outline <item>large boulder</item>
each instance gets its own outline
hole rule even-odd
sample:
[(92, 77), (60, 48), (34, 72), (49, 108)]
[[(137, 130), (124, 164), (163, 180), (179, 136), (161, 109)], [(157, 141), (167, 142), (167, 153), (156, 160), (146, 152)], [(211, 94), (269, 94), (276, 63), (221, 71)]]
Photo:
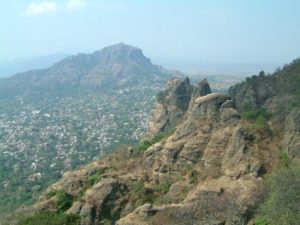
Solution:
[(110, 178), (106, 178), (108, 179), (103, 179), (98, 183), (93, 186), (90, 190), (87, 190), (85, 194), (81, 200), (74, 203), (67, 213), (74, 214), (79, 214), (82, 218), (82, 225), (94, 225), (98, 224), (102, 221), (108, 220), (110, 221), (115, 219), (119, 217), (120, 213), (126, 202), (125, 194), (127, 190), (126, 185), (119, 182), (118, 180)]
[(173, 79), (168, 82), (165, 90), (160, 92), (158, 96), (158, 100), (153, 111), (152, 111), (150, 120), (149, 124), (148, 135), (152, 136), (158, 133), (166, 131), (174, 128), (178, 125), (182, 123), (190, 106), (196, 98), (210, 94), (211, 90), (209, 85), (206, 79), (203, 80), (195, 85), (190, 84), (189, 78), (183, 80)]

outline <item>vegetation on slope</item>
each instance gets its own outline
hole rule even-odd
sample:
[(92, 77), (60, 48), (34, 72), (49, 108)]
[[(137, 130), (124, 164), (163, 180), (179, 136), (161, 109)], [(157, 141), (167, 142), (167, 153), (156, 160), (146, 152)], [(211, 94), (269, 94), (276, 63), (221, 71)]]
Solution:
[(79, 216), (75, 215), (68, 215), (61, 213), (45, 212), (41, 212), (29, 217), (21, 219), (17, 224), (18, 225), (80, 225), (80, 220)]
[(73, 199), (71, 195), (67, 193), (63, 190), (55, 190), (57, 191), (52, 191), (48, 193), (47, 192), (47, 197), (50, 198), (54, 196), (56, 196), (55, 197), (57, 201), (57, 208), (59, 212), (64, 212), (71, 207), (73, 203)]
[(284, 162), (284, 166), (276, 171), (272, 174), (267, 177), (265, 184), (266, 188), (267, 196), (260, 209), (258, 218), (256, 221), (256, 225), (299, 225), (300, 217), (300, 165), (296, 164), (290, 165), (287, 162), (288, 160), (285, 155), (283, 158)]
[[(266, 198), (261, 207), (256, 223), (260, 225), (297, 225), (299, 219), (299, 213), (300, 191), (300, 167), (296, 165), (290, 165), (290, 160), (287, 152), (284, 152), (281, 156), (284, 166), (276, 171), (271, 175), (266, 178), (267, 193)], [(135, 179), (133, 182), (129, 192), (130, 198), (133, 202), (134, 208), (147, 202), (156, 204), (173, 203), (172, 201), (168, 202), (168, 199), (163, 199), (163, 197), (169, 190), (172, 184), (179, 180), (167, 180), (157, 183), (150, 184), (145, 180)], [(269, 127), (268, 123), (270, 118), (272, 119), (271, 115), (268, 111), (270, 108), (263, 104), (254, 105), (250, 104), (245, 104), (241, 114), (246, 126), (247, 131), (254, 135), (254, 140), (257, 141), (257, 136), (262, 138), (261, 134), (263, 134), (265, 138), (270, 138), (271, 133), (267, 133)], [(133, 149), (131, 156), (141, 156), (142, 153), (152, 145), (168, 137), (173, 132), (168, 132), (164, 133), (160, 133), (151, 139), (143, 141), (140, 145)], [(59, 211), (64, 212), (70, 205), (68, 196), (63, 193), (55, 193), (60, 200), (62, 207), (58, 206)], [(89, 179), (88, 186), (92, 186), (102, 178), (100, 173), (90, 177)], [(190, 183), (194, 184), (198, 182), (198, 176), (191, 176)], [(266, 75), (262, 73), (258, 76), (261, 80), (265, 79)], [(257, 78), (255, 78), (245, 81), (250, 83)], [(270, 123), (270, 128), (272, 128), (272, 124)]]
[(161, 132), (157, 134), (153, 137), (152, 138), (141, 141), (139, 145), (134, 149), (135, 155), (139, 155), (141, 154), (151, 146), (154, 144), (159, 142), (167, 138), (172, 135), (175, 131), (175, 129), (170, 129), (164, 132)]

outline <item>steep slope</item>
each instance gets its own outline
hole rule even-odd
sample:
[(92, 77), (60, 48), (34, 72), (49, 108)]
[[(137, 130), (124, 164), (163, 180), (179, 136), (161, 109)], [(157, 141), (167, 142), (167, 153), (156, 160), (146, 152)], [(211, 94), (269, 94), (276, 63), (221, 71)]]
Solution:
[[(169, 182), (170, 186), (166, 194), (169, 198), (164, 205), (143, 207), (137, 209), (132, 213), (121, 219), (117, 224), (123, 225), (136, 224), (221, 224), (241, 224), (248, 221), (259, 199), (262, 181), (261, 176), (264, 169), (264, 162), (270, 149), (265, 147), (265, 153), (261, 152), (258, 147), (253, 145), (247, 141), (246, 132), (242, 125), (239, 115), (232, 105), (228, 97), (222, 94), (213, 93), (205, 96), (196, 98), (192, 104), (185, 121), (178, 126), (174, 134), (164, 141), (156, 144), (147, 149), (144, 154), (144, 168), (148, 182), (162, 184)], [(181, 199), (177, 200), (180, 195)]]
[[(266, 76), (261, 73), (230, 89), (230, 96), (219, 93), (212, 93), (206, 80), (192, 86), (188, 79), (182, 80), (174, 79), (168, 82), (166, 90), (159, 94), (158, 101), (153, 111), (148, 132), (149, 140), (144, 140), (138, 147), (126, 147), (115, 153), (104, 157), (76, 171), (65, 173), (61, 179), (49, 187), (32, 209), (36, 213), (43, 211), (80, 215), (82, 225), (114, 224), (121, 225), (206, 225), (253, 224), (252, 218), (262, 199), (264, 174), (272, 172), (280, 162), (280, 154), (285, 153), (294, 158), (299, 158), (300, 123), (299, 116), (299, 61), (297, 60), (271, 76)], [(288, 106), (287, 110), (281, 107), (283, 103)]]
[[(181, 77), (180, 72), (169, 71), (159, 66), (153, 65), (149, 59), (145, 57), (140, 49), (123, 44), (117, 44), (89, 54), (81, 54), (67, 58), (46, 69), (30, 71), (16, 75), (10, 78), (0, 80), (0, 175), (0, 216), (19, 206), (31, 204), (50, 184), (61, 177), (64, 172), (86, 164), (113, 150), (119, 145), (136, 143), (146, 131), (150, 112), (156, 100), (156, 96), (169, 78), (174, 76)], [(149, 138), (161, 131), (172, 132), (174, 124), (179, 124), (184, 120), (191, 96), (197, 96), (197, 86), (190, 85), (189, 80), (182, 82), (177, 79), (170, 82), (169, 98), (162, 101), (153, 112), (156, 132), (150, 129)], [(164, 114), (159, 115), (158, 108), (162, 107)], [(161, 120), (161, 128), (157, 120)], [(210, 89), (203, 89), (209, 93)]]
[(106, 92), (118, 87), (130, 87), (133, 85), (139, 86), (152, 84), (153, 85), (162, 85), (164, 82), (172, 77), (174, 73), (152, 64), (150, 60), (144, 56), (141, 49), (127, 45), (121, 44), (114, 45), (95, 52), (91, 54), (80, 54), (68, 57), (46, 69), (29, 71), (24, 73), (13, 75), (15, 76), (1, 80), (0, 98), (21, 96), (30, 97), (51, 97), (75, 95), (94, 92)]
[(174, 79), (169, 81), (165, 90), (159, 92), (157, 102), (151, 114), (148, 131), (148, 136), (153, 136), (161, 132), (165, 132), (173, 128), (177, 125), (181, 123), (184, 119), (188, 110), (190, 102), (193, 102), (194, 99), (200, 96), (203, 96), (211, 93), (210, 87), (206, 79), (200, 82), (195, 85), (190, 84), (189, 78), (185, 78), (185, 80)]
[[(116, 224), (121, 225), (162, 224), (240, 224), (249, 220), (258, 202), (262, 189), (262, 175), (270, 166), (267, 159), (273, 157), (278, 153), (271, 151), (272, 145), (268, 146), (265, 142), (255, 144), (249, 140), (243, 123), (232, 101), (225, 94), (211, 93), (206, 80), (193, 87), (187, 80), (182, 81), (176, 80), (170, 81), (166, 90), (166, 94), (162, 101), (166, 103), (171, 99), (180, 99), (182, 95), (186, 100), (184, 108), (180, 108), (182, 121), (169, 126), (177, 129), (173, 134), (152, 145), (141, 155), (141, 148), (134, 149), (130, 148), (106, 157), (78, 171), (65, 174), (61, 180), (50, 187), (46, 193), (33, 208), (38, 211), (43, 210), (59, 211), (59, 204), (56, 193), (65, 192), (72, 200), (67, 209), (67, 213), (73, 213), (81, 215), (83, 224)], [(89, 183), (90, 177), (94, 177), (97, 173), (95, 182)], [(181, 92), (171, 91), (179, 88)], [(169, 101), (175, 103), (179, 101)], [(151, 122), (155, 125), (155, 121)]]
[(17, 74), (12, 77), (0, 80), (0, 175), (0, 216), (17, 207), (24, 204), (29, 204), (51, 183), (61, 177), (64, 172), (73, 169), (97, 159), (101, 155), (111, 151), (118, 145), (122, 144), (135, 143), (146, 130), (148, 116), (154, 102), (157, 91), (161, 89), (167, 79), (178, 73), (173, 73), (153, 64), (143, 54), (141, 49), (123, 44), (117, 44), (90, 54), (81, 54), (67, 58), (46, 69), (33, 71)]
[(248, 77), (245, 82), (236, 85), (229, 89), (229, 94), (236, 103), (238, 110), (242, 113), (250, 109), (255, 113), (265, 109), (270, 118), (269, 124), (271, 124), (274, 129), (273, 131), (279, 133), (280, 136), (284, 136), (284, 139), (281, 148), (289, 152), (292, 156), (299, 157), (300, 141), (299, 137), (300, 125), (300, 60), (298, 59), (276, 71), (273, 75), (266, 76), (263, 71), (257, 76)]
[[(33, 212), (48, 211), (80, 215), (82, 225), (114, 224), (121, 225), (205, 225), (227, 225), (253, 224), (252, 218), (262, 199), (264, 174), (269, 173), (280, 163), (280, 153), (285, 152), (296, 159), (299, 155), (298, 141), (300, 136), (299, 127), (299, 106), (295, 100), (299, 100), (297, 89), (299, 75), (297, 61), (268, 77), (262, 74), (234, 87), (230, 91), (231, 97), (218, 93), (211, 93), (209, 85), (205, 80), (196, 85), (191, 85), (188, 79), (182, 80), (174, 79), (168, 82), (167, 87), (161, 94), (153, 111), (148, 134), (151, 138), (137, 147), (126, 147), (115, 153), (104, 157), (76, 171), (66, 173), (61, 180), (49, 187), (47, 191), (32, 208)], [(294, 100), (288, 111), (281, 111), (282, 115), (274, 114), (284, 99)], [(271, 92), (277, 87), (279, 92)], [(264, 82), (268, 84), (267, 92)], [(277, 130), (283, 126), (284, 130)]]

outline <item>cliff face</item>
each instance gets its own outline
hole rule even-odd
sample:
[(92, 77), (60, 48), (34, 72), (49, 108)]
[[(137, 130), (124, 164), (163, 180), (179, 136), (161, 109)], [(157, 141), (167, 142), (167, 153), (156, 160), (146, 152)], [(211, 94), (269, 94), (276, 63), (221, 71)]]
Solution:
[(195, 98), (191, 104), (184, 122), (178, 126), (174, 134), (165, 140), (153, 145), (144, 152), (144, 170), (149, 183), (163, 184), (171, 180), (173, 182), (166, 194), (172, 202), (162, 206), (144, 205), (120, 220), (117, 224), (121, 225), (138, 224), (152, 224), (148, 221), (158, 224), (241, 224), (249, 219), (252, 210), (257, 204), (261, 191), (262, 176), (264, 169), (264, 160), (266, 156), (255, 147), (249, 144), (238, 113), (232, 106), (232, 102), (223, 94), (214, 93)]
[(151, 114), (149, 125), (148, 134), (152, 136), (157, 134), (174, 128), (181, 123), (185, 118), (191, 102), (196, 98), (200, 96), (204, 96), (212, 92), (206, 79), (195, 85), (191, 85), (188, 77), (183, 80), (175, 79), (168, 81), (167, 86), (165, 90), (160, 92), (158, 96), (158, 100)]
[[(168, 82), (166, 90), (161, 93), (150, 120), (149, 133), (154, 138), (148, 142), (149, 146), (145, 148), (127, 148), (105, 157), (77, 171), (68, 173), (58, 182), (49, 187), (48, 191), (33, 208), (38, 211), (42, 210), (61, 211), (59, 193), (63, 193), (70, 198), (68, 206), (63, 210), (67, 213), (78, 214), (82, 217), (82, 225), (112, 224), (123, 225), (185, 225), (208, 224), (212, 225), (251, 224), (250, 220), (261, 199), (263, 175), (271, 171), (278, 161), (280, 149), (286, 149), (295, 157), (299, 156), (299, 107), (295, 106), (288, 112), (284, 111), (281, 115), (272, 116), (266, 121), (261, 122), (267, 115), (266, 111), (276, 112), (279, 103), (285, 99), (297, 99), (297, 95), (290, 92), (285, 95), (279, 94), (275, 91), (281, 76), (267, 77), (262, 75), (252, 80), (248, 81), (235, 87), (230, 90), (231, 97), (217, 93), (211, 93), (207, 80), (191, 86), (188, 79), (182, 80), (172, 80)], [(244, 104), (251, 104), (251, 111), (247, 111), (247, 116), (251, 112), (252, 120), (248, 121), (245, 116)], [(163, 137), (164, 132), (172, 129), (176, 130), (171, 135)], [(284, 131), (277, 131), (279, 127), (283, 127)]]

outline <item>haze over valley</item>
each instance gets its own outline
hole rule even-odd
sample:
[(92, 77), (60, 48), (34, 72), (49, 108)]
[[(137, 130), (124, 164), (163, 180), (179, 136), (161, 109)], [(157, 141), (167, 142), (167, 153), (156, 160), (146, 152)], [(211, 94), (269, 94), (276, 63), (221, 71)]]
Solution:
[(21, 1), (2, 1), (0, 9), (1, 41), (0, 48), (0, 225), (264, 225), (299, 225), (300, 213), (300, 62), (299, 1), (292, 1), (199, 1), (154, 1), (118, 0), (107, 1), (85, 0), (25, 0)]

